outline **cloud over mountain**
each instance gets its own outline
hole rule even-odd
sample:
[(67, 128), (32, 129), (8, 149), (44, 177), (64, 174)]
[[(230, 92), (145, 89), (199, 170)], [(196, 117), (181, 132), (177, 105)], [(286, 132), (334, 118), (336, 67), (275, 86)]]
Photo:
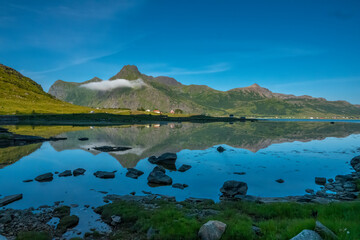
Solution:
[(135, 88), (140, 88), (146, 85), (142, 79), (133, 80), (131, 81), (124, 79), (116, 79), (116, 80), (96, 82), (93, 82), (81, 85), (80, 87), (82, 87), (93, 90), (102, 91), (107, 91), (112, 90), (118, 88), (132, 88), (137, 89)]

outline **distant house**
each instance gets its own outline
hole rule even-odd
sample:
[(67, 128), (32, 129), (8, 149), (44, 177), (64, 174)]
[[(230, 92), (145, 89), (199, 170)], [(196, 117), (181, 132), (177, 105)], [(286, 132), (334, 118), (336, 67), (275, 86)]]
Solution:
[(173, 110), (171, 110), (170, 113), (173, 114), (176, 112)]
[(94, 113), (94, 111), (90, 111), (90, 113)]
[(147, 109), (146, 112), (150, 112), (150, 109)]
[(159, 110), (155, 110), (152, 112), (160, 114), (161, 112)]

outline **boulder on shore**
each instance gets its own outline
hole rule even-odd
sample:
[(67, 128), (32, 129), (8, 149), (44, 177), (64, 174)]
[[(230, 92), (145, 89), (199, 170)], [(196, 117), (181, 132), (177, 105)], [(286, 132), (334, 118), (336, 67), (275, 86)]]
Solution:
[(53, 173), (49, 172), (50, 173), (47, 173), (40, 175), (35, 178), (36, 181), (43, 182), (49, 182), (53, 180)]
[(115, 178), (115, 173), (113, 172), (102, 171), (98, 171), (93, 174), (96, 176), (96, 177), (106, 179)]
[(147, 179), (149, 184), (162, 185), (171, 185), (172, 183), (172, 179), (168, 176), (165, 173), (165, 169), (159, 166), (156, 166), (153, 170), (149, 175)]
[(100, 147), (96, 147), (92, 148), (98, 151), (105, 152), (111, 152), (124, 151), (132, 149), (131, 147), (120, 147), (106, 146), (102, 146)]
[(217, 240), (221, 239), (222, 236), (226, 229), (227, 225), (225, 223), (215, 220), (211, 220), (213, 221), (209, 221), (203, 225), (202, 226), (199, 231), (198, 234), (199, 238), (202, 240)]
[(176, 153), (164, 153), (158, 157), (152, 156), (148, 159), (149, 162), (153, 164), (174, 164), (177, 158), (177, 157)]
[(221, 153), (225, 151), (225, 147), (224, 149), (222, 146), (218, 146), (220, 147), (217, 147), (217, 151)]
[(315, 231), (323, 237), (323, 238), (328, 239), (338, 239), (338, 237), (336, 236), (334, 232), (333, 232), (321, 223), (322, 222), (316, 221), (315, 226)]
[(315, 177), (315, 183), (319, 185), (325, 185), (327, 181), (325, 177)]
[(226, 198), (227, 197), (233, 197), (237, 195), (246, 195), (248, 188), (247, 184), (244, 182), (237, 181), (233, 180), (229, 181), (226, 181), (223, 185), (223, 186), (220, 190)]
[(322, 239), (319, 234), (312, 230), (308, 230), (306, 229), (302, 231), (299, 234), (289, 240), (322, 240)]

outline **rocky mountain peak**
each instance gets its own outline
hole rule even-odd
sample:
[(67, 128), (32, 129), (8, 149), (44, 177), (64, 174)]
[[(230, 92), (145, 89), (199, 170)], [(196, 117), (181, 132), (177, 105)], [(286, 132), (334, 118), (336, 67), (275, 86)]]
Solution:
[(109, 79), (110, 80), (120, 79), (135, 80), (139, 79), (141, 76), (141, 74), (138, 69), (135, 65), (125, 65), (118, 73)]

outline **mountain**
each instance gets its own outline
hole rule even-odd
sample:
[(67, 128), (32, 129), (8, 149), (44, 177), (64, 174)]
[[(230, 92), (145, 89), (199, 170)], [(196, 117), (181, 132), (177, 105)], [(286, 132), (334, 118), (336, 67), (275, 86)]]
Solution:
[[(75, 104), (84, 106), (104, 108), (123, 108), (136, 109), (140, 108), (149, 109), (158, 109), (164, 112), (168, 112), (172, 109), (180, 109), (186, 113), (192, 113), (216, 115), (223, 115), (234, 114), (238, 116), (278, 116), (282, 117), (289, 116), (302, 118), (307, 117), (360, 117), (360, 108), (345, 101), (328, 101), (323, 98), (314, 98), (310, 96), (297, 96), (273, 92), (256, 84), (246, 87), (233, 89), (226, 91), (221, 91), (213, 89), (205, 85), (184, 85), (172, 78), (163, 76), (156, 77), (148, 76), (139, 72), (138, 67), (131, 65), (126, 65), (115, 75), (107, 81), (103, 81), (97, 78), (81, 83), (66, 82), (61, 80), (56, 81), (50, 88), (49, 93), (59, 99), (65, 101)], [(134, 88), (130, 87), (117, 87), (106, 91), (90, 89), (86, 87), (89, 81), (95, 81), (99, 84), (111, 84), (111, 81), (120, 81), (117, 79), (127, 79), (130, 85), (137, 81), (143, 81), (141, 87)]]
[(89, 108), (73, 105), (55, 98), (51, 95), (45, 92), (39, 84), (29, 78), (24, 76), (15, 70), (0, 63), (0, 114), (31, 113), (61, 113), (84, 112), (88, 112)]

